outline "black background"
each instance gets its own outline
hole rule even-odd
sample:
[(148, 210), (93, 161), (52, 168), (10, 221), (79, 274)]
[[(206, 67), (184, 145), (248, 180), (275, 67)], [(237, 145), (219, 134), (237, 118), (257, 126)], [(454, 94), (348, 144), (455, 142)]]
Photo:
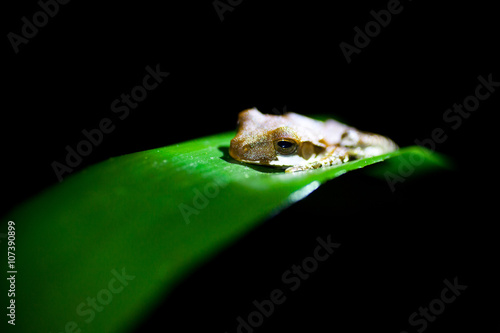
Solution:
[[(453, 332), (465, 328), (499, 330), (498, 315), (498, 290), (493, 273), (498, 250), (495, 234), (491, 229), (498, 219), (491, 208), (496, 203), (495, 134), (494, 118), (498, 110), (498, 91), (493, 94), (455, 130), (442, 119), (446, 110), (474, 93), (480, 75), (500, 81), (498, 42), (499, 22), (492, 5), (476, 3), (401, 1), (402, 10), (348, 64), (339, 46), (342, 41), (353, 45), (354, 29), (374, 20), (369, 11), (386, 9), (388, 1), (340, 2), (336, 3), (244, 0), (220, 18), (211, 1), (159, 3), (150, 1), (102, 4), (72, 1), (59, 7), (59, 12), (15, 53), (6, 36), (3, 45), (5, 75), (2, 104), (2, 212), (58, 181), (50, 165), (54, 161), (64, 162), (66, 145), (74, 147), (83, 138), (81, 130), (96, 128), (103, 117), (112, 119), (116, 127), (74, 171), (114, 156), (163, 146), (235, 128), (237, 112), (254, 106), (266, 113), (284, 109), (304, 114), (334, 114), (357, 128), (385, 134), (403, 146), (431, 137), (432, 130), (442, 127), (448, 138), (436, 146), (436, 150), (453, 158), (455, 170), (409, 179), (391, 191), (386, 181), (373, 179), (362, 172), (350, 173), (321, 187), (308, 198), (271, 219), (198, 270), (175, 290), (137, 330), (159, 325), (170, 331), (236, 332), (237, 316), (247, 316), (254, 308), (251, 301), (267, 299), (274, 288), (286, 289), (281, 274), (313, 253), (317, 237), (331, 237), (343, 245), (288, 297), (255, 332), (308, 331), (350, 332), (372, 330), (417, 332), (408, 323), (409, 315), (439, 296), (445, 279), (468, 285), (468, 289), (425, 329), (429, 332)], [(111, 102), (142, 82), (146, 66), (155, 67), (171, 74), (122, 121), (110, 109)], [(3, 11), (4, 37), (10, 32), (20, 34), (23, 16), (30, 17), (41, 8), (34, 0)]]

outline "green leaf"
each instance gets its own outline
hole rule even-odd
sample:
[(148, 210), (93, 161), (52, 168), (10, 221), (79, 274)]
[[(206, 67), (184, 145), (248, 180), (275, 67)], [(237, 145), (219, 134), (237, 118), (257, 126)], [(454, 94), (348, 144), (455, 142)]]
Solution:
[(235, 161), (228, 155), (228, 145), (235, 132), (229, 132), (165, 147), (112, 158), (92, 166), (70, 177), (16, 208), (7, 217), (15, 222), (16, 242), (16, 332), (62, 332), (80, 329), (84, 332), (119, 332), (136, 324), (184, 277), (193, 269), (266, 218), (305, 197), (323, 183), (347, 172), (386, 160), (392, 161), (375, 173), (390, 180), (392, 176), (403, 178), (411, 176), (410, 167), (415, 170), (431, 166), (445, 166), (445, 159), (419, 146), (405, 148), (389, 154), (351, 162), (339, 166), (289, 174), (279, 169), (247, 165)]

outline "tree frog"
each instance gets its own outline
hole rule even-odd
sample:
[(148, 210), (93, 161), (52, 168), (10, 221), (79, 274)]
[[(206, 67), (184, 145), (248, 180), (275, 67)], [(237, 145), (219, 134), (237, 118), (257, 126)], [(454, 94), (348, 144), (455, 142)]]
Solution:
[(236, 136), (231, 140), (229, 151), (231, 157), (241, 162), (285, 168), (285, 172), (296, 172), (341, 164), (352, 160), (374, 156), (397, 150), (398, 146), (390, 139), (381, 135), (361, 131), (332, 119), (321, 121), (317, 120), (291, 112), (280, 115), (263, 114), (255, 108), (241, 111), (238, 116), (238, 128)]

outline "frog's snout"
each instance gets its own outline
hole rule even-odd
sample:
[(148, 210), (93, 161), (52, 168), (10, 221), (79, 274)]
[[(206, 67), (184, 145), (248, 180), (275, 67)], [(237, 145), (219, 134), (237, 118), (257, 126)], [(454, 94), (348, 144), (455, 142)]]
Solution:
[(229, 151), (230, 156), (236, 160), (251, 163), (255, 163), (268, 164), (270, 160), (275, 160), (276, 156), (272, 142), (264, 141), (254, 141), (250, 142), (237, 136), (232, 139), (230, 144)]
[(242, 145), (235, 139), (237, 138), (233, 138), (231, 141), (229, 149), (229, 155), (234, 159), (240, 161), (242, 160), (240, 152), (241, 148), (242, 150)]

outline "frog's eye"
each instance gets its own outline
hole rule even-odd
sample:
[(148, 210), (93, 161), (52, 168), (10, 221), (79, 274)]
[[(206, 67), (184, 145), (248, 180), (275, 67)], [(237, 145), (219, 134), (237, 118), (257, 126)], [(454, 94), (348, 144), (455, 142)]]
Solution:
[(275, 148), (277, 152), (283, 155), (288, 155), (292, 154), (296, 152), (298, 146), (296, 142), (292, 140), (286, 139), (281, 139), (274, 142)]

